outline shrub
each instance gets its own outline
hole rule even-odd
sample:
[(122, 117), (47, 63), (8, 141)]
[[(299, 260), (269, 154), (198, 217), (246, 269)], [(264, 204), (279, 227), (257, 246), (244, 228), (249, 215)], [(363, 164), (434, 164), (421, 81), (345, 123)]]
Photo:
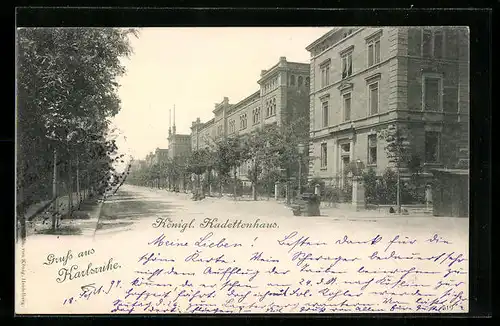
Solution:
[(378, 195), (377, 188), (378, 178), (374, 169), (373, 168), (369, 168), (364, 174), (363, 172), (363, 180), (365, 187), (365, 194), (366, 202), (371, 204), (379, 202), (378, 201)]

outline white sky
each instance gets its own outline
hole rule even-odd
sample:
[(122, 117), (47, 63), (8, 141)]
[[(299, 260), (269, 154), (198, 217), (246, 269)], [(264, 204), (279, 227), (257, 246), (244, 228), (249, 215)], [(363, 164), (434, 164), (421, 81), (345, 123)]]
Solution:
[(257, 83), (262, 69), (268, 69), (278, 62), (280, 56), (285, 56), (288, 61), (309, 63), (310, 55), (304, 48), (332, 28), (308, 27), (294, 28), (145, 28), (141, 29), (139, 39), (131, 38), (134, 53), (131, 58), (124, 61), (128, 73), (120, 80), (119, 95), (122, 101), (122, 109), (113, 121), (122, 134), (118, 142), (121, 151), (137, 159), (141, 159), (158, 147), (167, 149), (168, 143), (166, 139), (169, 125), (169, 110), (176, 106), (176, 123), (177, 133), (189, 134), (192, 121), (199, 117), (203, 122), (213, 118), (214, 103), (221, 102), (224, 96), (229, 97), (230, 103), (236, 103), (259, 89)]

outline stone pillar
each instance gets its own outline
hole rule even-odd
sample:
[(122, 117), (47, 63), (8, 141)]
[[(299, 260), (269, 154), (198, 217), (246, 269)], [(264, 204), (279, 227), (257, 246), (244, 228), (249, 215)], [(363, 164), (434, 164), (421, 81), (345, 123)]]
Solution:
[(275, 200), (278, 200), (279, 198), (279, 190), (280, 192), (279, 182), (277, 182), (275, 183), (274, 192), (274, 196)]
[(331, 150), (333, 161), (332, 169), (334, 177), (336, 175), (337, 175), (339, 168), (338, 169), (339, 153), (338, 144), (336, 139), (333, 139), (332, 144), (332, 152)]
[(432, 206), (432, 188), (430, 184), (426, 186), (425, 193), (425, 195), (426, 207), (428, 211)]
[(353, 179), (352, 194), (352, 204), (356, 211), (362, 210), (366, 208), (365, 201), (365, 188), (362, 177), (354, 177)]
[(320, 185), (318, 184), (315, 185), (315, 189), (314, 191), (315, 195), (321, 196)]

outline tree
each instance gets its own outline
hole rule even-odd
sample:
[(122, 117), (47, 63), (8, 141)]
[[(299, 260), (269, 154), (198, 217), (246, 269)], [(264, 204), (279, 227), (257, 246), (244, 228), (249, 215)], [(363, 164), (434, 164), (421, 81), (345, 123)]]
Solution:
[[(74, 172), (78, 174), (76, 180), (77, 190), (80, 182), (80, 171), (102, 191), (107, 188), (111, 179), (113, 155), (116, 151), (115, 144), (107, 138), (109, 134), (109, 118), (115, 115), (120, 109), (116, 78), (126, 72), (119, 58), (132, 54), (128, 35), (138, 35), (136, 30), (107, 28), (101, 29), (71, 28), (30, 28), (18, 30), (17, 39), (18, 52), (17, 91), (18, 158), (17, 181), (18, 199), (17, 212), (20, 219), (22, 230), (25, 230), (24, 214), (27, 207), (49, 195), (48, 179), (52, 177), (55, 191), (57, 171), (63, 166), (68, 185), (69, 213), (71, 215)], [(21, 231), (21, 237), (25, 237), (25, 231)], [(54, 190), (52, 196), (56, 198), (57, 194)], [(34, 178), (35, 172), (41, 176)], [(55, 229), (55, 216), (52, 224)]]
[(244, 141), (239, 137), (221, 137), (215, 141), (213, 146), (215, 158), (215, 168), (221, 181), (220, 192), (222, 194), (222, 185), (230, 179), (229, 175), (232, 170), (233, 173), (233, 193), (235, 200), (237, 195), (237, 168), (248, 159), (248, 155), (244, 145)]
[(197, 181), (196, 185), (197, 187), (197, 191), (204, 195), (201, 185), (200, 179), (203, 174), (207, 172), (211, 164), (210, 159), (211, 153), (206, 149), (200, 149), (192, 152), (188, 158), (187, 163), (187, 171), (191, 173), (196, 175)]
[(271, 146), (273, 147), (275, 155), (273, 155), (274, 163), (283, 172), (283, 177), (287, 183), (287, 203), (290, 203), (291, 198), (290, 195), (290, 180), (294, 173), (298, 173), (298, 164), (304, 164), (308, 162), (302, 161), (299, 151), (299, 144), (304, 144), (305, 146), (308, 142), (308, 128), (304, 128), (308, 118), (302, 117), (285, 123), (278, 127), (278, 132), (272, 140)]
[(247, 150), (247, 159), (253, 160), (249, 172), (248, 177), (252, 184), (252, 194), (253, 200), (257, 200), (257, 190), (256, 188), (263, 171), (264, 171), (263, 166), (267, 166), (267, 169), (272, 169), (273, 164), (272, 159), (276, 149), (271, 145), (274, 140), (278, 139), (278, 130), (275, 125), (268, 125), (261, 128), (259, 128), (253, 131), (247, 136), (243, 138), (244, 146)]
[(390, 163), (395, 165), (397, 177), (397, 187), (396, 202), (398, 213), (401, 213), (401, 168), (407, 167), (412, 155), (412, 150), (410, 146), (409, 135), (407, 127), (403, 125), (390, 124), (387, 128), (380, 133), (381, 138), (386, 140), (386, 144), (385, 149)]

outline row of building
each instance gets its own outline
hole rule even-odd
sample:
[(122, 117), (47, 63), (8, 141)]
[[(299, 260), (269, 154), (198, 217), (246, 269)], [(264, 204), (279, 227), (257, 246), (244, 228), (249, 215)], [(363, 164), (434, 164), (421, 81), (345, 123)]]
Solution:
[[(469, 156), (469, 36), (467, 27), (342, 27), (333, 29), (306, 47), (311, 56), (310, 63), (291, 62), (282, 56), (276, 65), (261, 72), (255, 92), (233, 105), (227, 97), (214, 106), (212, 119), (203, 123), (198, 117), (192, 124), (190, 135), (176, 134), (175, 125), (169, 131), (169, 149), (159, 149), (149, 155), (143, 164), (159, 163), (164, 158), (186, 155), (192, 150), (206, 147), (211, 140), (218, 137), (248, 133), (266, 124), (280, 124), (301, 117), (309, 121), (309, 178), (322, 178), (328, 183), (338, 179), (351, 161), (360, 160), (380, 174), (390, 165), (385, 148), (384, 140), (379, 137), (381, 131), (391, 124), (407, 127), (410, 131), (411, 145), (415, 153), (421, 158), (424, 168), (453, 168), (458, 165), (467, 166)], [(244, 166), (239, 170), (240, 178), (245, 179), (246, 170)]]

